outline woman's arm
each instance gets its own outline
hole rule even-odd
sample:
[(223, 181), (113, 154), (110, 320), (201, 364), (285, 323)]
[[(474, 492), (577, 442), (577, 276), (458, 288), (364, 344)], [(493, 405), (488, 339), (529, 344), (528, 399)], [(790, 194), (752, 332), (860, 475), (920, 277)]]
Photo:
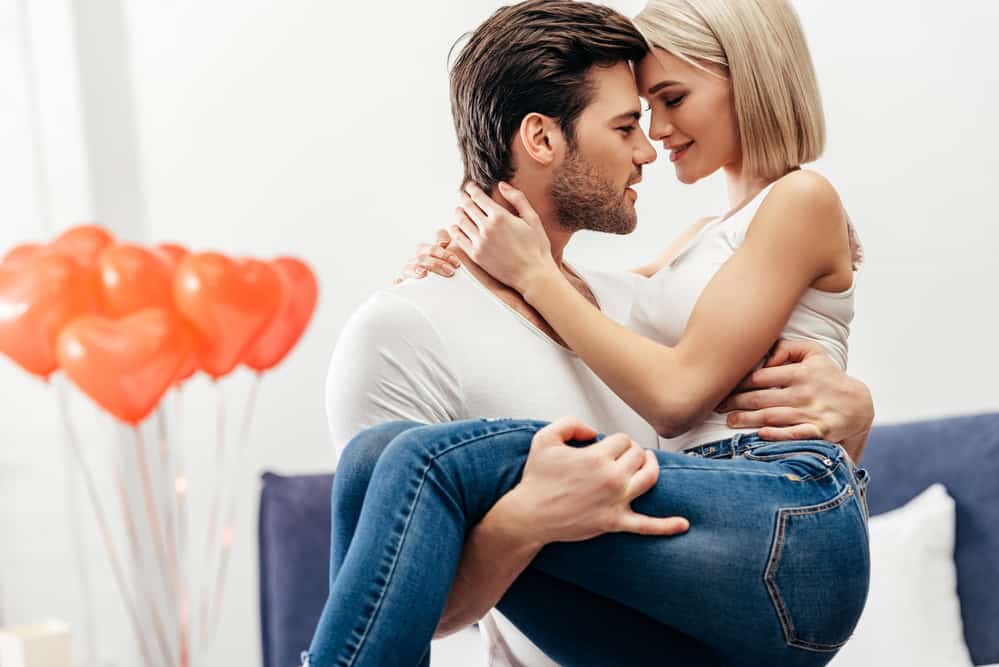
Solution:
[[(460, 261), (456, 254), (446, 251), (452, 240), (445, 229), (437, 229), (435, 244), (418, 243), (416, 256), (406, 263), (400, 276), (393, 280), (393, 284), (398, 284), (407, 279), (421, 279), (431, 272), (446, 277), (454, 276), (454, 270), (460, 267)], [(649, 278), (667, 265), (676, 255), (700, 230), (712, 218), (708, 217), (698, 221), (669, 246), (654, 260), (641, 266), (628, 270), (629, 273), (633, 273)]]
[[(816, 173), (798, 170), (777, 182), (760, 207), (742, 245), (711, 280), (696, 305), (681, 340), (672, 348), (643, 337), (610, 319), (589, 303), (565, 278), (549, 254), (546, 258), (529, 247), (517, 254), (507, 242), (510, 236), (525, 238), (524, 229), (513, 229), (512, 224), (532, 226), (532, 222), (516, 219), (479, 190), (473, 200), (491, 217), (480, 235), (474, 225), (464, 225), (455, 240), (470, 257), (498, 279), (516, 288), (602, 380), (665, 437), (676, 437), (703, 419), (765, 355), (780, 333), (804, 290), (821, 278), (836, 273), (849, 258), (845, 215), (835, 189)], [(514, 191), (507, 196), (523, 215), (532, 211), (523, 196)]]

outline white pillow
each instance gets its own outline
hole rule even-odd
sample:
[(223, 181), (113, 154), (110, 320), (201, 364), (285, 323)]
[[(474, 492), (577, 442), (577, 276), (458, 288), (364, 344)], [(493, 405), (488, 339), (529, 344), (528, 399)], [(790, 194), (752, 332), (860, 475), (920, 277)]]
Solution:
[(867, 604), (853, 636), (831, 663), (831, 667), (860, 667), (905, 665), (909, 667), (970, 667), (972, 663), (964, 638), (956, 587), (957, 579), (954, 561), (955, 504), (942, 484), (934, 484), (902, 507), (872, 518), (870, 522), (871, 580)]

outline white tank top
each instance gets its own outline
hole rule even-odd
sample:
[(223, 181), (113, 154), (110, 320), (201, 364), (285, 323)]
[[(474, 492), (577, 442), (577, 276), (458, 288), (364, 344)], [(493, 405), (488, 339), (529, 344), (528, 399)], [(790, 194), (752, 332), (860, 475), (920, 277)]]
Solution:
[[(695, 305), (704, 289), (716, 273), (741, 245), (755, 213), (771, 188), (771, 184), (758, 193), (749, 203), (729, 217), (711, 220), (682, 248), (669, 264), (639, 286), (633, 305), (630, 326), (640, 333), (665, 345), (676, 345), (686, 327)], [(823, 346), (833, 360), (845, 371), (847, 364), (849, 326), (854, 314), (854, 281), (849, 289), (836, 293), (807, 288), (781, 333), (781, 338), (813, 341)], [(659, 448), (677, 451), (697, 445), (724, 439), (753, 429), (738, 430), (727, 427), (725, 415), (713, 412), (699, 426), (676, 438), (659, 438)]]

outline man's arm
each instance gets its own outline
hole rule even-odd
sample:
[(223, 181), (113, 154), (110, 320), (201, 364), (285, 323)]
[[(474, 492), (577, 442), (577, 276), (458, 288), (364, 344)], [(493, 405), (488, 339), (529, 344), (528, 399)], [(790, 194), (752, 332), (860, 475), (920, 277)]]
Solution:
[(337, 458), (352, 437), (367, 428), (387, 421), (404, 420), (425, 423), (441, 423), (462, 418), (463, 405), (459, 382), (450, 365), (442, 341), (424, 313), (409, 301), (390, 292), (378, 292), (358, 308), (344, 325), (331, 359), (327, 377), (325, 396), (327, 419)]
[(752, 372), (718, 408), (719, 412), (728, 412), (728, 426), (735, 428), (760, 428), (760, 437), (770, 440), (820, 438), (841, 444), (855, 462), (860, 461), (875, 415), (873, 401), (869, 389), (861, 381), (849, 376), (830, 359), (822, 347), (814, 343), (802, 341), (780, 340), (763, 368)]
[[(380, 292), (357, 310), (343, 328), (331, 361), (326, 386), (326, 407), (330, 431), (338, 457), (349, 440), (361, 430), (382, 422), (401, 419), (429, 423), (440, 423), (466, 417), (460, 391), (460, 381), (450, 365), (444, 344), (424, 313), (408, 301), (389, 292)], [(436, 636), (445, 636), (476, 622), (492, 608), (541, 547), (524, 538), (523, 523), (510, 512), (512, 499), (507, 493), (469, 534)]]
[[(639, 514), (632, 510), (631, 502), (656, 484), (660, 472), (658, 460), (650, 450), (644, 450), (625, 434), (618, 433), (583, 448), (566, 445), (569, 440), (587, 441), (596, 437), (598, 431), (569, 416), (558, 420), (538, 431), (534, 436), (520, 483), (499, 500), (472, 532), (463, 552), (444, 613), (434, 637), (445, 636), (479, 619), (495, 605), (545, 543), (585, 540), (609, 532), (629, 532), (646, 535), (669, 536), (680, 534), (689, 529), (689, 521), (680, 517), (658, 517)], [(504, 554), (497, 563), (496, 553)]]
[[(653, 535), (674, 535), (688, 530), (688, 521), (679, 518), (642, 516), (631, 511), (630, 502), (653, 486), (659, 474), (658, 460), (622, 434), (615, 434), (585, 449), (566, 445), (566, 441), (595, 439), (597, 431), (569, 417), (547, 426), (535, 435), (520, 483), (498, 501), (468, 536), (436, 635), (445, 636), (481, 619), (498, 601), (546, 542), (584, 539), (613, 530)], [(332, 359), (327, 387), (327, 410), (334, 441), (339, 450), (360, 430), (383, 421), (400, 418), (433, 423), (466, 417), (459, 390), (460, 380), (448, 365), (446, 349), (433, 326), (419, 309), (391, 293), (381, 293), (362, 307), (345, 326)]]

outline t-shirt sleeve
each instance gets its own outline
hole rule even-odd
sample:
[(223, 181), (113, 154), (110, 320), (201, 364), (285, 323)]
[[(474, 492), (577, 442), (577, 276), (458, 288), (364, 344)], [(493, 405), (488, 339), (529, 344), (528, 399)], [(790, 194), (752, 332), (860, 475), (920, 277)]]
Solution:
[(350, 439), (364, 429), (386, 421), (407, 420), (425, 423), (438, 423), (460, 419), (462, 413), (460, 383), (449, 363), (444, 343), (429, 319), (419, 307), (404, 298), (385, 291), (377, 293), (355, 311), (344, 326), (332, 355), (326, 382), (326, 411), (337, 460)]

